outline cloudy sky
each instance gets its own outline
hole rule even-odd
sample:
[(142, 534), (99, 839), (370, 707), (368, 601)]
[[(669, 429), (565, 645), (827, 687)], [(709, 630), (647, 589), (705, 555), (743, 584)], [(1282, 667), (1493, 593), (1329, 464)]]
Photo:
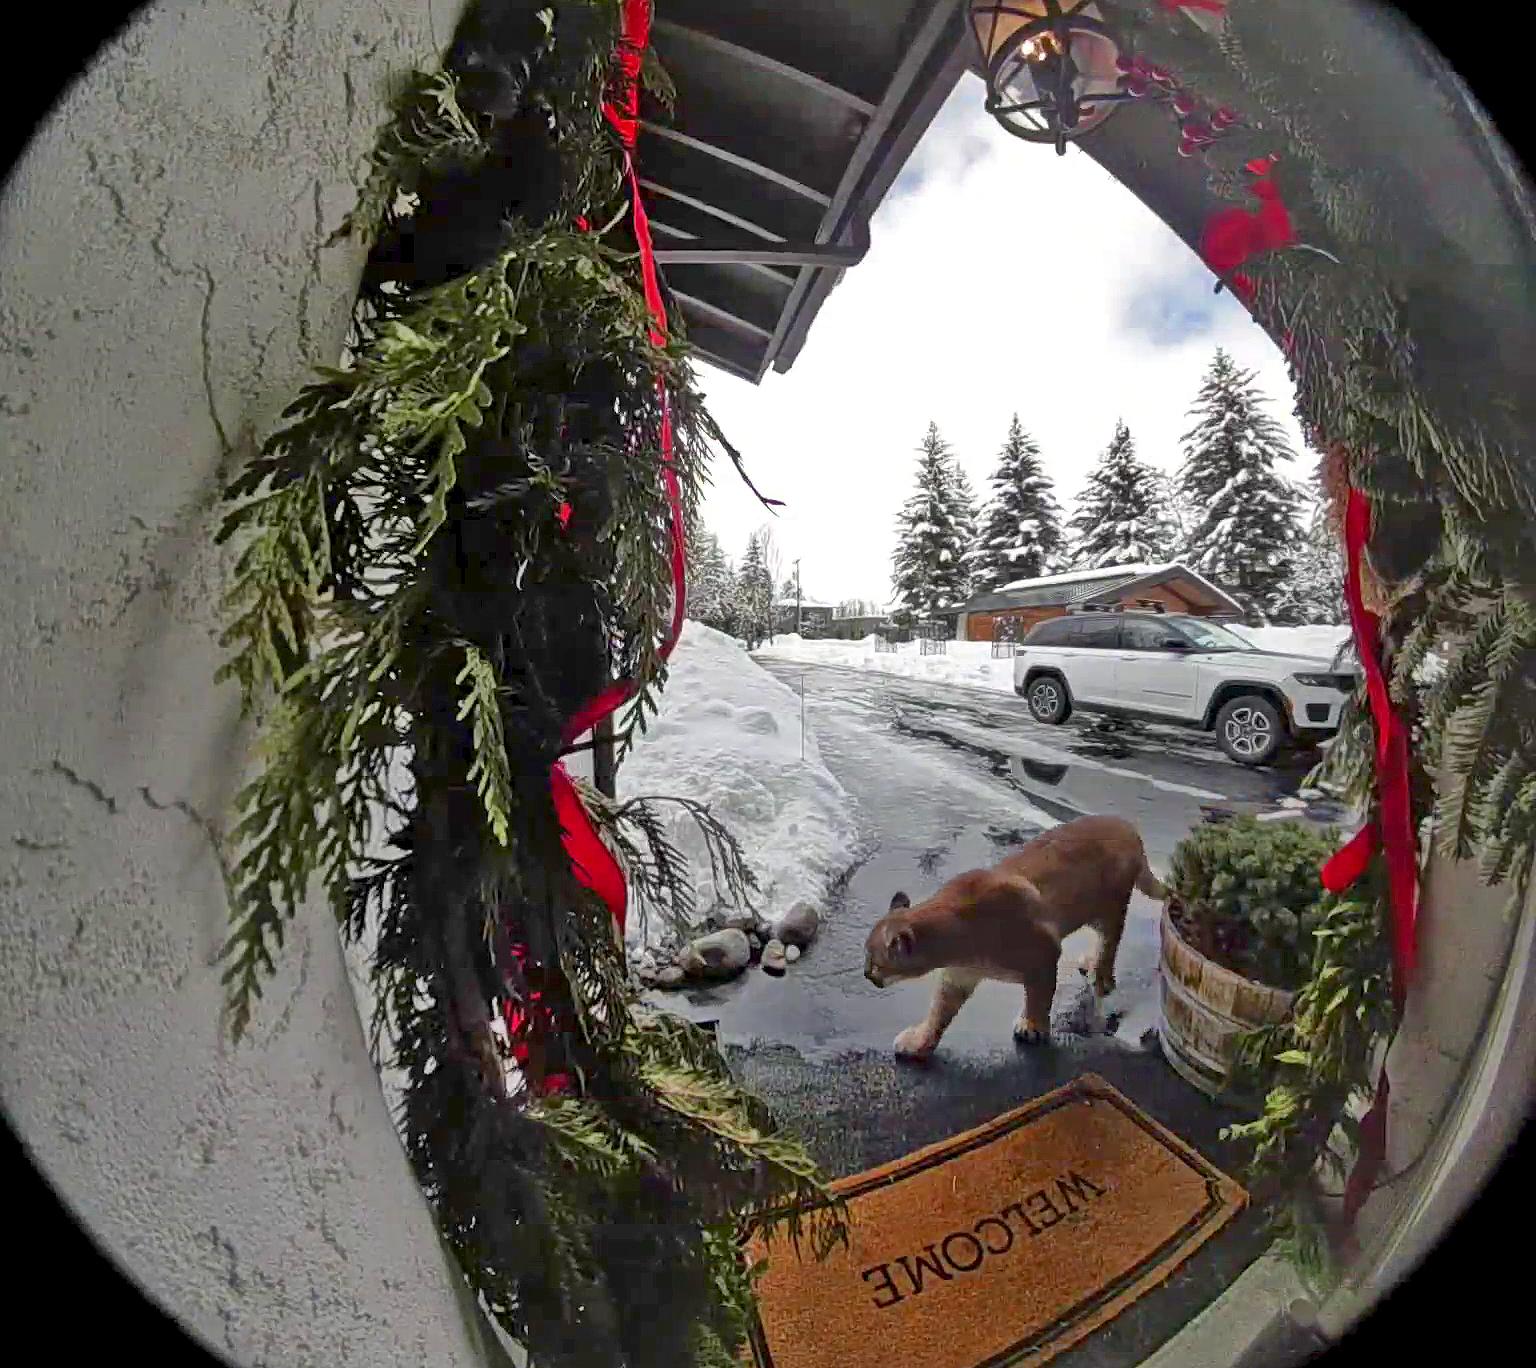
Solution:
[(737, 560), (752, 529), (770, 520), (786, 566), (799, 555), (805, 593), (820, 599), (887, 598), (896, 515), (912, 488), (916, 446), (933, 420), (983, 494), (1014, 410), (1034, 436), (1066, 507), (1123, 416), (1143, 458), (1168, 470), (1178, 466), (1185, 416), (1216, 346), (1224, 346), (1257, 380), (1299, 453), (1304, 450), (1283, 357), (1227, 292), (1216, 295), (1207, 268), (1146, 208), (1076, 147), (1065, 155), (1012, 138), (982, 111), (982, 83), (968, 75), (943, 108), (872, 222), (872, 250), (829, 296), (789, 374), (770, 373), (758, 387), (701, 364), (698, 374), (710, 406), (764, 494), (786, 503), (774, 518), (746, 490), (728, 461), (718, 461), (704, 506), (704, 520)]

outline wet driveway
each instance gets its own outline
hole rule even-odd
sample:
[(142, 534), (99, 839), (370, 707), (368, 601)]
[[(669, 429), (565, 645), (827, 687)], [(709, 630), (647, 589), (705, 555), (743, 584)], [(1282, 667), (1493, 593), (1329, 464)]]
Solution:
[[(821, 936), (783, 979), (753, 972), (724, 987), (668, 996), (669, 1005), (717, 1022), (725, 1043), (785, 1043), (818, 1064), (854, 1048), (887, 1051), (897, 1032), (921, 1018), (932, 986), (926, 980), (877, 990), (862, 977), (864, 939), (899, 889), (917, 901), (960, 872), (994, 863), (1055, 822), (1088, 813), (1116, 813), (1138, 824), (1155, 871), (1165, 872), (1176, 842), (1211, 809), (1293, 816), (1325, 823), (1342, 815), (1330, 804), (1294, 797), (1314, 758), (1300, 755), (1273, 769), (1249, 770), (1230, 762), (1204, 736), (1166, 728), (1105, 728), (1077, 718), (1058, 728), (1034, 723), (1014, 696), (830, 667), (764, 660), (766, 668), (805, 696), (806, 717), (826, 764), (858, 804), (866, 842), (857, 863), (829, 900)], [(1118, 958), (1118, 989), (1108, 1004), (1116, 1035), (1082, 1040), (1089, 1052), (1137, 1048), (1155, 1022), (1159, 905), (1136, 893)], [(1020, 988), (986, 982), (948, 1031), (938, 1056), (975, 1056), (1007, 1043), (1023, 1000)], [(1077, 967), (1095, 946), (1093, 932), (1083, 930), (1065, 942), (1054, 1029), (1063, 1038), (1082, 1035), (1089, 1000)]]
[[(1297, 757), (1276, 768), (1254, 771), (1234, 765), (1203, 736), (1164, 728), (1109, 729), (1078, 718), (1059, 728), (1036, 724), (1012, 695), (815, 665), (764, 659), (764, 666), (799, 692), (825, 763), (858, 804), (866, 842), (857, 863), (827, 901), (821, 935), (782, 979), (752, 970), (731, 984), (663, 996), (668, 1008), (714, 1024), (733, 1068), (806, 1141), (827, 1172), (838, 1177), (881, 1163), (975, 1125), (1088, 1071), (1098, 1073), (1228, 1172), (1241, 1177), (1241, 1157), (1217, 1135), (1235, 1116), (1192, 1090), (1161, 1060), (1155, 1046), (1158, 905), (1137, 893), (1120, 950), (1108, 1034), (1090, 1029), (1091, 997), (1077, 967), (1095, 943), (1090, 931), (1066, 940), (1050, 1047), (1024, 1050), (1010, 1039), (1022, 990), (998, 983), (982, 984), (926, 1065), (898, 1063), (891, 1052), (892, 1037), (923, 1016), (932, 987), (927, 980), (877, 990), (862, 977), (864, 939), (898, 889), (917, 900), (959, 872), (993, 863), (1054, 822), (1086, 813), (1115, 813), (1138, 824), (1155, 870), (1165, 872), (1175, 843), (1210, 809), (1291, 816), (1326, 824), (1344, 817), (1332, 805), (1295, 796), (1315, 757)], [(1140, 1361), (1214, 1298), (1267, 1244), (1256, 1213), (1245, 1213), (1166, 1282), (1057, 1361), (1065, 1368), (1125, 1368)]]

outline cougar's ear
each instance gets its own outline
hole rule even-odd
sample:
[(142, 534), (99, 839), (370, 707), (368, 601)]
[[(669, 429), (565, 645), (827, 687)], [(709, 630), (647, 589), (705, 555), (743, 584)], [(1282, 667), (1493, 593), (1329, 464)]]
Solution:
[(892, 897), (888, 911), (893, 911), (910, 907), (910, 900), (904, 892), (897, 891)]
[(887, 953), (895, 959), (909, 958), (912, 953), (915, 941), (913, 930), (909, 927), (901, 927), (891, 931), (887, 937), (886, 945)]

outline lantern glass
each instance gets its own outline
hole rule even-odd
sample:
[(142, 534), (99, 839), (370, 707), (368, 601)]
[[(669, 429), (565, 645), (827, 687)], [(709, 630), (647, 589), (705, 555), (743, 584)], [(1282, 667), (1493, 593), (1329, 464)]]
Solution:
[[(989, 109), (1012, 131), (1030, 140), (1061, 142), (1081, 135), (1102, 123), (1123, 98), (1115, 63), (1119, 52), (1095, 5), (1067, 0), (972, 0), (969, 17), (986, 67)], [(1065, 77), (1067, 98), (1061, 97)]]

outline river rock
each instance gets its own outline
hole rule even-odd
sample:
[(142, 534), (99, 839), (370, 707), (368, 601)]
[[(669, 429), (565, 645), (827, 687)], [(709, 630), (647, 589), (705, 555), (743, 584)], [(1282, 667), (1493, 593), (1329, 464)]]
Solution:
[(784, 952), (784, 956), (786, 963), (795, 963), (800, 957), (802, 952), (798, 945), (790, 944), (785, 946)]
[(699, 937), (685, 948), (677, 963), (688, 977), (719, 980), (732, 978), (744, 970), (751, 961), (751, 948), (746, 934), (738, 929), (727, 928)]
[(739, 930), (750, 935), (757, 930), (758, 919), (755, 913), (748, 911), (730, 914), (723, 919), (722, 928)]
[(780, 917), (774, 928), (774, 937), (786, 946), (795, 945), (803, 948), (812, 942), (819, 927), (819, 913), (812, 903), (802, 900), (794, 905)]
[(683, 983), (686, 976), (684, 971), (679, 965), (673, 964), (660, 969), (656, 975), (656, 986), (664, 988), (675, 988)]
[(761, 966), (763, 971), (773, 976), (782, 976), (786, 969), (786, 948), (783, 943), (775, 939), (769, 941), (762, 951)]

